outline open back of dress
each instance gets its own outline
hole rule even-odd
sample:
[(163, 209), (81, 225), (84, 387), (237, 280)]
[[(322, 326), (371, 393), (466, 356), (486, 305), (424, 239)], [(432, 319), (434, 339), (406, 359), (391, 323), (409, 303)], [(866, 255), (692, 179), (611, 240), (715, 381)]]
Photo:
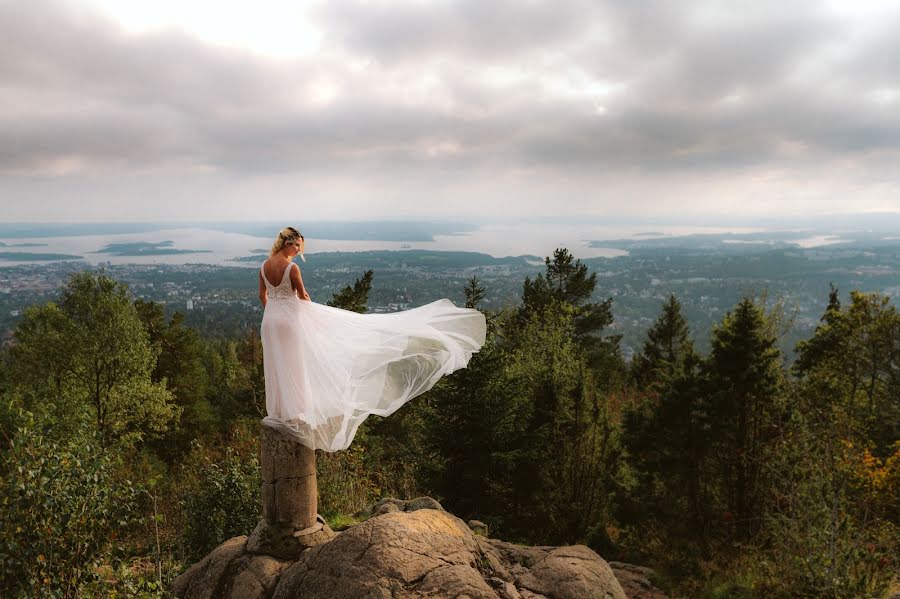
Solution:
[(288, 272), (297, 265), (290, 263), (279, 284), (273, 286), (261, 272), (269, 294), (261, 328), (266, 386), (267, 423), (285, 431), (309, 448), (336, 451), (349, 447), (360, 424), (371, 414), (387, 416), (411, 399), (431, 388), (442, 376), (464, 367), (485, 341), (486, 325), (484, 315), (476, 310), (456, 307), (446, 298), (407, 311), (387, 314), (360, 314), (299, 299), (292, 289)]

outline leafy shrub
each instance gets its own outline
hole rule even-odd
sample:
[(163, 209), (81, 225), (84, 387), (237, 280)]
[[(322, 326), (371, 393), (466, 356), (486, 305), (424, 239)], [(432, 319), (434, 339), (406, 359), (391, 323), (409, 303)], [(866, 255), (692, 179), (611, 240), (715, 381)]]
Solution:
[(193, 453), (193, 461), (186, 466), (185, 474), (191, 483), (182, 495), (183, 538), (187, 556), (193, 560), (201, 557), (228, 538), (251, 532), (261, 516), (259, 460), (255, 453), (245, 452), (240, 453), (228, 446), (219, 457), (197, 445)]
[(2, 508), (0, 512), (0, 587), (11, 596), (69, 597), (77, 595), (79, 586), (96, 578), (96, 567), (119, 532), (137, 519), (140, 488), (126, 480), (118, 480), (115, 475), (116, 465), (111, 454), (102, 448), (97, 435), (54, 441), (30, 427), (19, 427), (3, 454), (0, 484)]

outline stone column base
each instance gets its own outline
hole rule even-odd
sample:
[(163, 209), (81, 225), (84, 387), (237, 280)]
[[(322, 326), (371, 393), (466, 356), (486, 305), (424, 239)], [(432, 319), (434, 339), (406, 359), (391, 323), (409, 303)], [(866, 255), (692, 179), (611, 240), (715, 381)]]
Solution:
[(326, 542), (335, 537), (337, 533), (332, 530), (320, 515), (316, 515), (316, 521), (312, 526), (299, 530), (287, 526), (267, 523), (265, 519), (261, 520), (248, 538), (246, 545), (246, 551), (250, 553), (263, 554), (284, 559), (296, 559), (304, 551), (309, 548)]

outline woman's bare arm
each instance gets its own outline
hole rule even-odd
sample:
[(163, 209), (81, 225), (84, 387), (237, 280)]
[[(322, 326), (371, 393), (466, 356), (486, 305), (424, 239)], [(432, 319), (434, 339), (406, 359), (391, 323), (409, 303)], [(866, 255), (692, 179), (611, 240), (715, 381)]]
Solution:
[(299, 267), (294, 263), (291, 269), (290, 277), (293, 289), (296, 291), (299, 298), (304, 300), (311, 301), (310, 297), (303, 284)]
[(265, 308), (267, 301), (267, 289), (265, 284), (263, 278), (262, 272), (258, 273), (259, 283), (259, 298), (262, 304), (263, 308)]

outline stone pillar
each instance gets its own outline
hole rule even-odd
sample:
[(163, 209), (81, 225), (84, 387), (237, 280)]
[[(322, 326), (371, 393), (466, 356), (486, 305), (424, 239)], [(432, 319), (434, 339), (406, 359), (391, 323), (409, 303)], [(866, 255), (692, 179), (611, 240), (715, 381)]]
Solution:
[(260, 457), (262, 486), (262, 508), (263, 518), (269, 525), (290, 526), (298, 530), (307, 528), (316, 523), (317, 507), (316, 458), (314, 450), (304, 446), (278, 431), (266, 425), (261, 425), (261, 453)]
[(263, 423), (261, 427), (261, 438), (260, 457), (262, 485), (261, 493), (263, 518), (247, 540), (247, 551), (284, 558), (295, 558), (307, 548), (331, 539), (335, 534), (317, 513), (316, 457), (315, 452), (276, 429)]

